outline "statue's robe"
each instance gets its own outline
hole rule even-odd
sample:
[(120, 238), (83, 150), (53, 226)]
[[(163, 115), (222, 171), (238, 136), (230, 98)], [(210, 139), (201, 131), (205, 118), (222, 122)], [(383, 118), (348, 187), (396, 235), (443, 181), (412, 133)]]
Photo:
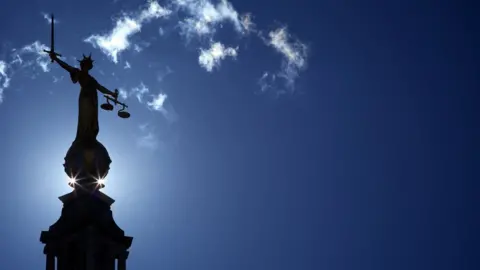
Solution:
[(96, 80), (86, 72), (84, 72), (76, 68), (70, 75), (73, 83), (79, 83), (81, 87), (78, 103), (79, 106), (77, 132), (75, 140), (75, 143), (80, 143), (86, 146), (92, 145), (96, 143), (96, 138), (99, 132), (98, 113), (98, 96), (97, 94), (98, 84)]

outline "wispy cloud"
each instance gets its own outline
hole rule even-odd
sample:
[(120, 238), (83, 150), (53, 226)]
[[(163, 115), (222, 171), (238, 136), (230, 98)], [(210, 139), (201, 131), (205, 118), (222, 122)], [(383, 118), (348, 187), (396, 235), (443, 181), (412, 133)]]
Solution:
[(133, 48), (135, 50), (133, 51), (140, 52), (144, 49), (142, 47), (137, 44), (134, 44)]
[(3, 79), (3, 84), (2, 82), (1, 87), (6, 88), (9, 86), (10, 79), (8, 75), (7, 74), (7, 63), (3, 61), (0, 61), (0, 78)]
[(3, 95), (4, 89), (6, 89), (9, 85), (10, 81), (10, 77), (7, 74), (7, 63), (3, 61), (0, 61), (0, 103), (4, 102), (3, 101)]
[(150, 97), (152, 97), (151, 101), (147, 102), (147, 107), (151, 110), (156, 111), (162, 113), (162, 114), (169, 123), (173, 123), (177, 121), (178, 121), (178, 115), (171, 104), (167, 104), (165, 103), (167, 99), (167, 94), (163, 93), (158, 93), (157, 95), (153, 95)]
[(236, 58), (238, 48), (226, 47), (220, 42), (212, 43), (209, 49), (200, 49), (200, 54), (198, 60), (201, 67), (205, 68), (208, 72), (212, 72), (213, 68), (216, 67), (218, 68), (220, 66), (220, 62), (226, 58), (227, 56), (231, 57)]
[(119, 95), (123, 100), (124, 98), (124, 100), (128, 98), (129, 94), (128, 95), (128, 91), (123, 88), (119, 88), (118, 91), (119, 89)]
[(17, 52), (16, 54), (14, 49), (13, 52), (13, 59), (10, 63), (10, 64), (15, 65), (19, 65), (23, 64), (23, 60)]
[(132, 87), (131, 94), (135, 95), (135, 96), (140, 103), (143, 103), (143, 96), (148, 93), (149, 93), (149, 89), (142, 81), (139, 85), (133, 88)]
[(55, 83), (59, 82), (63, 80), (64, 76), (56, 77), (58, 76), (53, 76), (53, 83)]
[[(295, 81), (298, 77), (300, 72), (306, 68), (307, 63), (308, 49), (306, 45), (297, 39), (294, 39), (288, 32), (286, 27), (282, 27), (268, 33), (268, 37), (267, 44), (275, 49), (279, 53), (283, 56), (282, 65), (282, 69), (276, 76), (284, 79), (286, 83), (286, 86), (289, 91), (293, 91)], [(273, 77), (274, 81), (277, 78)]]
[[(47, 23), (51, 24), (51, 14), (49, 14), (42, 12), (41, 14), (43, 17), (47, 22)], [(54, 24), (58, 24), (59, 22), (59, 20), (58, 19), (54, 19)]]
[(146, 148), (151, 150), (155, 150), (159, 147), (160, 143), (160, 142), (155, 133), (154, 134), (154, 129), (148, 124), (143, 124), (139, 126), (139, 129), (141, 134), (137, 139), (137, 146), (142, 148)]
[[(114, 63), (118, 63), (118, 56), (124, 51), (130, 48), (131, 44), (129, 39), (135, 34), (141, 31), (142, 25), (152, 20), (164, 17), (168, 17), (171, 13), (170, 10), (159, 5), (157, 1), (149, 1), (147, 6), (134, 16), (130, 16), (126, 14), (122, 14), (122, 16), (116, 20), (114, 28), (108, 34), (95, 34), (88, 37), (84, 41), (91, 44), (95, 47), (98, 48), (111, 59)], [(140, 48), (137, 44), (138, 50), (140, 50)]]
[(44, 52), (44, 50), (49, 50), (49, 47), (42, 43), (38, 41), (36, 41), (31, 44), (25, 46), (19, 50), (16, 54), (17, 59), (21, 65), (23, 63), (22, 56), (26, 54), (32, 54), (36, 56), (35, 61), (37, 65), (41, 68), (43, 72), (47, 72), (50, 71), (49, 64), (51, 62), (49, 57), (47, 53)]
[(48, 50), (48, 47), (38, 41), (32, 43), (22, 47), (19, 49), (11, 49), (7, 59), (0, 60), (0, 102), (2, 102), (4, 98), (3, 94), (8, 87), (9, 87), (13, 77), (21, 71), (28, 68), (29, 71), (27, 75), (30, 78), (34, 78), (38, 76), (36, 68), (40, 68), (42, 72), (47, 72), (50, 70), (49, 66), (50, 60), (47, 54), (43, 50)]
[(263, 93), (273, 88), (273, 84), (274, 84), (276, 79), (276, 75), (275, 74), (271, 74), (268, 72), (264, 72), (260, 79), (258, 80), (258, 84), (259, 84), (261, 89), (259, 90)]
[(131, 67), (130, 63), (127, 61), (125, 61), (125, 64), (124, 69), (130, 69)]
[(231, 3), (226, 0), (221, 0), (218, 4), (214, 5), (210, 0), (171, 0), (173, 5), (177, 8), (178, 11), (182, 11), (186, 13), (187, 17), (181, 21), (179, 23), (182, 35), (189, 39), (195, 36), (200, 37), (213, 35), (218, 27), (224, 22), (230, 22), (238, 33), (245, 34), (249, 32), (248, 24), (244, 24), (251, 18), (249, 14), (240, 16)]
[(147, 106), (151, 109), (156, 111), (160, 111), (163, 110), (163, 105), (166, 99), (167, 99), (167, 95), (163, 93), (159, 93), (159, 94), (155, 96), (151, 96), (154, 98), (151, 101), (147, 102)]
[(253, 21), (253, 16), (251, 13), (247, 13), (243, 15), (242, 15), (240, 19), (241, 19), (241, 23), (243, 27), (245, 33), (256, 32), (256, 26), (254, 22)]
[(167, 76), (172, 73), (173, 73), (173, 70), (168, 66), (167, 65), (164, 71), (159, 71), (157, 74), (157, 81), (162, 82), (165, 78)]

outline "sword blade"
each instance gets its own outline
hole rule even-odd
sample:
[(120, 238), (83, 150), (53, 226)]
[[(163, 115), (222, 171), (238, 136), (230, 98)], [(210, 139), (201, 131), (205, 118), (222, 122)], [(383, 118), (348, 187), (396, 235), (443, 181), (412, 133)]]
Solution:
[(51, 46), (50, 50), (53, 52), (55, 51), (54, 48), (54, 16), (55, 15), (51, 14)]

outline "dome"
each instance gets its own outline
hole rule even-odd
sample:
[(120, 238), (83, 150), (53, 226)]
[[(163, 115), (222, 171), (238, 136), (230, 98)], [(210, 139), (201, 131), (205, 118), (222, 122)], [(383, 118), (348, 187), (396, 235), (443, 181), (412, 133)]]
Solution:
[[(64, 166), (65, 172), (68, 176), (68, 177), (78, 179), (77, 184), (85, 188), (91, 184), (96, 184), (97, 188), (104, 188), (104, 183), (98, 183), (98, 179), (104, 179), (107, 175), (110, 168), (111, 159), (105, 147), (100, 142), (96, 141), (93, 145), (87, 147), (79, 143), (74, 142), (66, 154)], [(70, 186), (76, 188), (76, 184), (70, 184)]]

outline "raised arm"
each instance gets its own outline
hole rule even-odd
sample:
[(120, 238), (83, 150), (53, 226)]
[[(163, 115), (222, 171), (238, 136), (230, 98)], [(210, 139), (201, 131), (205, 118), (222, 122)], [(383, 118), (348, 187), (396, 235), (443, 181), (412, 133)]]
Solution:
[(68, 72), (71, 73), (75, 72), (77, 69), (71, 66), (65, 62), (61, 60), (57, 57), (55, 57), (54, 60), (64, 69)]

